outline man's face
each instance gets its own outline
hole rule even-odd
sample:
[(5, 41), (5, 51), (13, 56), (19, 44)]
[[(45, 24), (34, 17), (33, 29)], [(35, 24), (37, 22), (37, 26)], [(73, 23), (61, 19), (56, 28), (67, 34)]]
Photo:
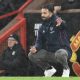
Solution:
[(8, 38), (8, 47), (11, 48), (16, 44), (17, 44), (17, 41), (13, 38)]
[(47, 20), (51, 17), (53, 13), (48, 10), (49, 9), (42, 8), (41, 11), (41, 16), (43, 20)]

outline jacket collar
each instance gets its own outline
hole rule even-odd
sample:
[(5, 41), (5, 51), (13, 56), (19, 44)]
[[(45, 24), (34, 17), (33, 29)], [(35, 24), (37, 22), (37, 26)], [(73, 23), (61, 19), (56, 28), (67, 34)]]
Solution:
[(19, 46), (19, 44), (16, 44), (11, 48), (8, 47), (8, 49), (13, 50), (17, 49)]

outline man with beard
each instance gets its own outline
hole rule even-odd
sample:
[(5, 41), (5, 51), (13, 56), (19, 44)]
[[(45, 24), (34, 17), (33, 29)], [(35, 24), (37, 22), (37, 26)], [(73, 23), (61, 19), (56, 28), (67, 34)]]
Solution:
[(29, 59), (40, 67), (44, 70), (44, 75), (46, 76), (50, 76), (50, 77), (55, 74), (57, 70), (55, 69), (53, 65), (49, 64), (51, 63), (58, 64), (58, 63), (62, 65), (63, 66), (63, 70), (62, 77), (69, 77), (70, 71), (67, 60), (68, 60), (68, 57), (69, 59), (71, 55), (71, 51), (68, 37), (67, 32), (66, 33), (67, 28), (65, 24), (65, 21), (64, 21), (54, 13), (54, 7), (53, 3), (49, 3), (51, 4), (47, 4), (42, 7), (41, 12), (41, 16), (43, 20), (42, 26), (39, 29), (37, 38), (34, 46), (32, 48), (31, 46), (30, 53), (28, 55)]

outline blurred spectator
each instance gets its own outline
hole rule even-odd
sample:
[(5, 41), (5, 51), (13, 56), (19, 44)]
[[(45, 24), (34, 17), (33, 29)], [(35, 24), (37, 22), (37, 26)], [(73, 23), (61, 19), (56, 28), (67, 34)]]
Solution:
[(25, 54), (25, 52), (21, 46), (19, 41), (19, 37), (15, 34), (11, 35), (10, 35), (8, 39), (8, 48), (5, 50), (4, 51), (1, 57), (0, 56), (1, 65), (0, 63), (0, 68), (6, 70), (6, 75), (11, 76), (24, 76), (29, 75), (28, 71), (29, 72), (30, 65), (28, 68), (29, 63), (28, 65), (28, 59)]
[(61, 6), (62, 11), (63, 10), (68, 9), (79, 9), (80, 7), (80, 0), (54, 0), (55, 7), (56, 6)]
[(3, 0), (1, 1), (0, 2), (0, 15), (2, 15), (15, 10), (19, 9), (27, 0), (16, 0), (18, 1), (14, 0), (9, 0), (5, 1), (7, 0)]
[(60, 10), (73, 9), (80, 9), (80, 0), (49, 0), (49, 1), (54, 3), (55, 7), (54, 6), (55, 9), (55, 13), (60, 11)]
[[(26, 2), (28, 0), (16, 0), (18, 1), (14, 0), (6, 0), (8, 1), (4, 0), (0, 0), (0, 16), (13, 11), (16, 10)], [(6, 24), (10, 22), (8, 21), (11, 21), (15, 16), (16, 15), (12, 16), (11, 16), (0, 20), (0, 30), (4, 28), (6, 26), (4, 25), (8, 25)], [(7, 21), (7, 22), (6, 23), (6, 21)]]
[(63, 0), (62, 4), (61, 7), (62, 5), (62, 10), (67, 9), (79, 9), (80, 7), (80, 0)]

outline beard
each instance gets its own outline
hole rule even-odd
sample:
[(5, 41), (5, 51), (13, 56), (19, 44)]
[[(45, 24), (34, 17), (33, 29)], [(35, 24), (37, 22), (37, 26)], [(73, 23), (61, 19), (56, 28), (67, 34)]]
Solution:
[(44, 21), (47, 21), (51, 18), (43, 17), (42, 17), (43, 22)]
[(47, 18), (46, 17), (42, 17), (42, 20), (46, 20)]
[(42, 16), (42, 20), (45, 22), (48, 22), (50, 19), (51, 18), (43, 17)]

